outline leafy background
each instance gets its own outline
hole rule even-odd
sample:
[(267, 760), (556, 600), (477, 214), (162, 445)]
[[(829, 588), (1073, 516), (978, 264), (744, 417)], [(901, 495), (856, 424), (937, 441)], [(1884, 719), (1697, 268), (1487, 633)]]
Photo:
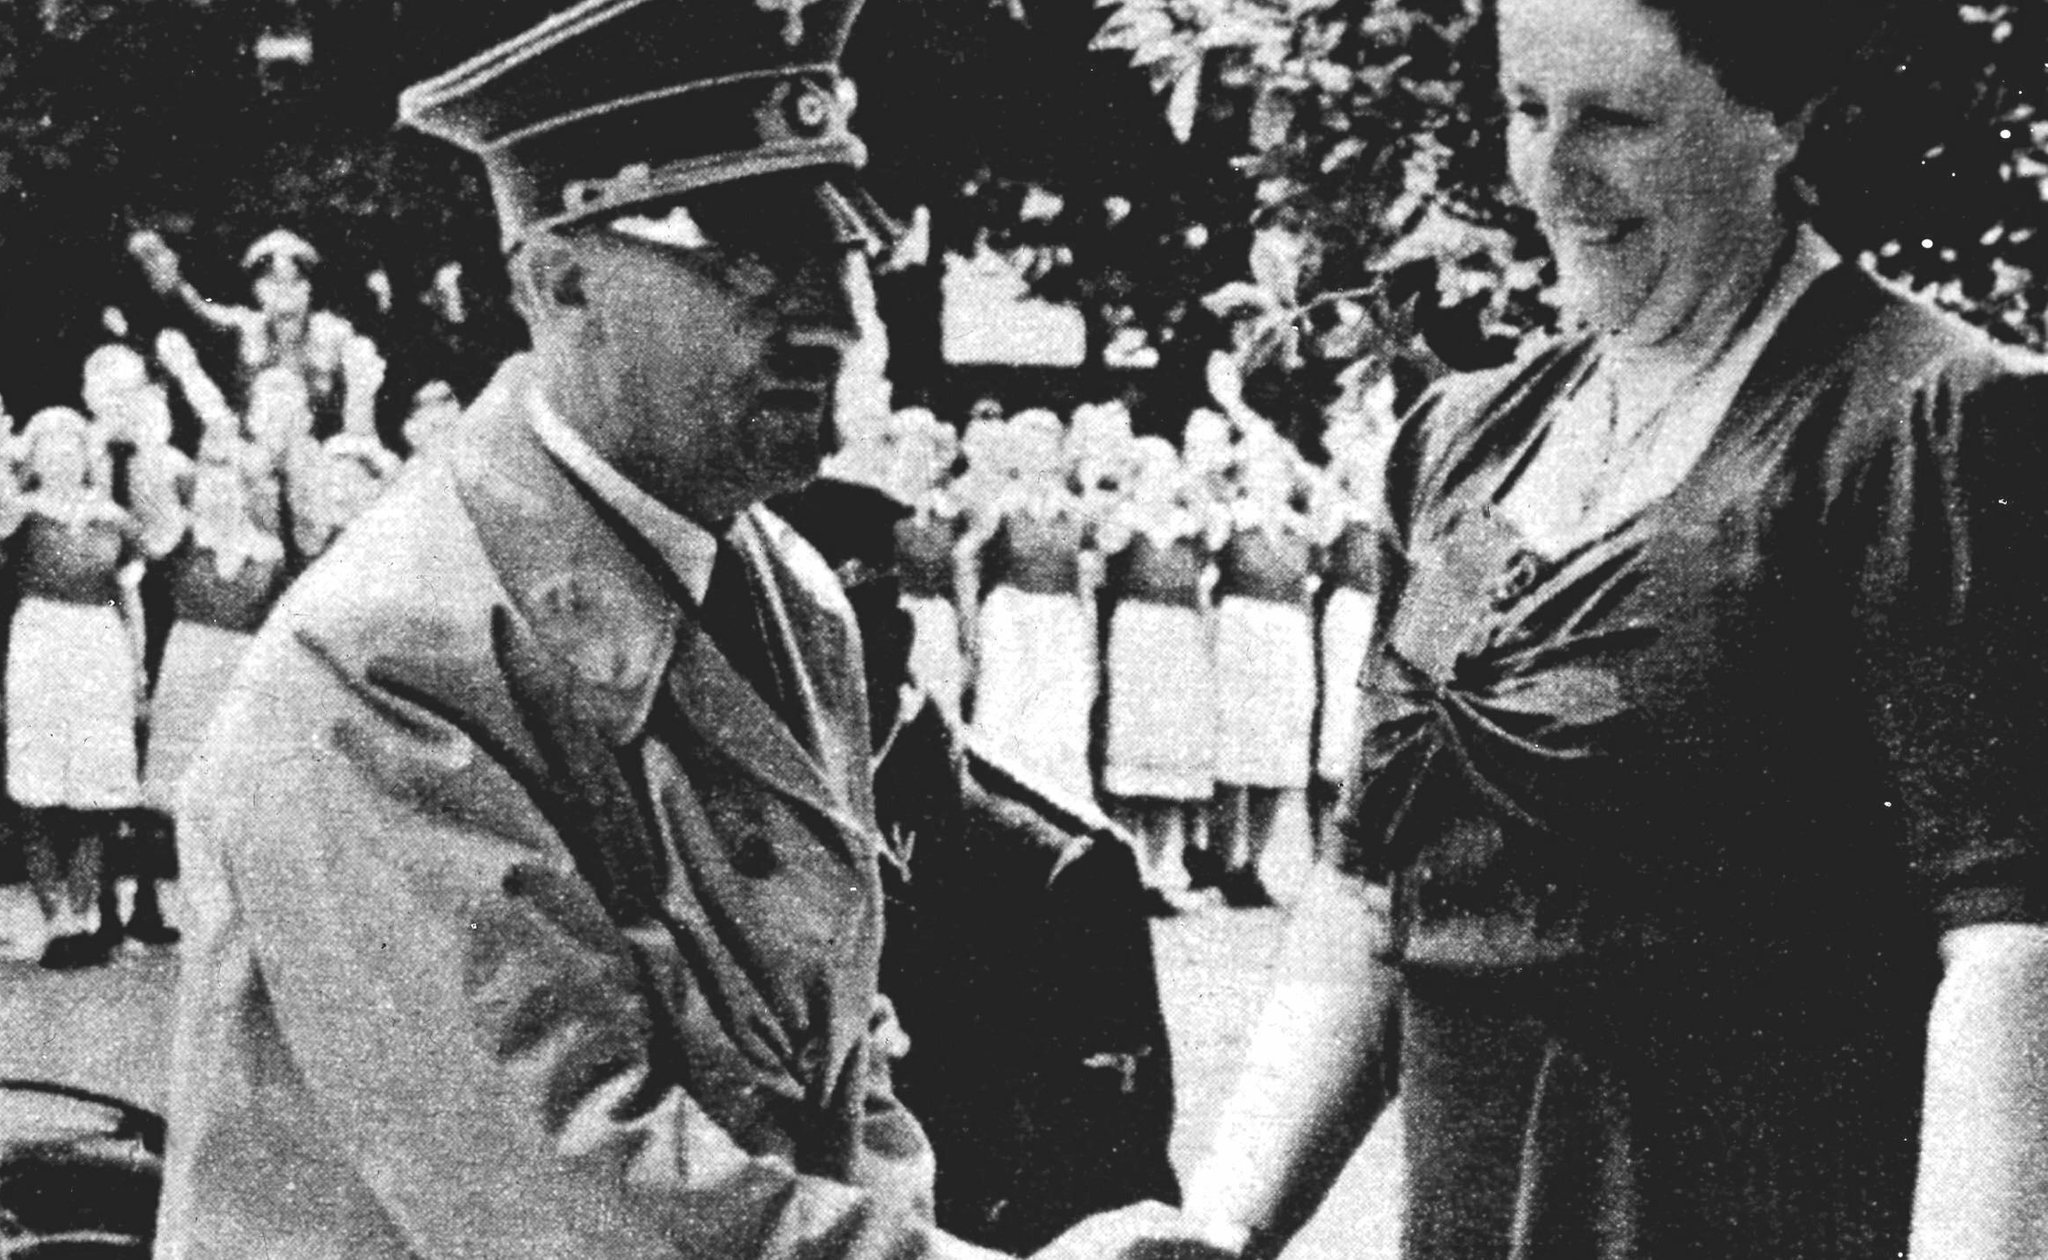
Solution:
[[(1013, 404), (1124, 394), (1148, 429), (1172, 431), (1204, 396), (1201, 365), (1215, 349), (1235, 346), (1248, 369), (1250, 398), (1307, 443), (1346, 388), (1391, 372), (1406, 392), (1445, 370), (1493, 362), (1549, 320), (1546, 253), (1505, 186), (1488, 26), (1476, 0), (869, 0), (849, 51), (877, 194), (900, 213), (929, 208), (931, 255), (884, 278), (899, 399), (930, 401), (956, 416), (972, 393), (1007, 391)], [(15, 416), (76, 394), (76, 366), (103, 332), (101, 310), (118, 305), (142, 338), (161, 317), (120, 244), (139, 225), (165, 231), (205, 291), (237, 296), (240, 248), (279, 223), (309, 234), (326, 254), (320, 297), (374, 332), (394, 359), (394, 394), (452, 357), (468, 364), (463, 389), (521, 337), (507, 308), (479, 172), (463, 156), (391, 126), (398, 89), (539, 18), (551, 0), (5, 0), (0, 5), (0, 283), (11, 298), (0, 388)], [(1843, 97), (1845, 121), (1817, 151), (1823, 228), (1838, 247), (2012, 341), (2041, 346), (2048, 335), (2048, 4), (1914, 0), (1915, 22)], [(1089, 366), (1053, 376), (974, 375), (939, 360), (936, 259), (980, 246), (1013, 256), (1041, 295), (1076, 305), (1089, 326)], [(436, 321), (421, 297), (435, 268), (460, 260), (473, 317), (460, 329)], [(309, 65), (260, 66), (252, 51), (264, 33), (305, 32), (316, 52)], [(1120, 337), (1148, 346), (1155, 369), (1119, 368), (1102, 352)], [(389, 274), (399, 300), (382, 311), (361, 283), (372, 267)]]

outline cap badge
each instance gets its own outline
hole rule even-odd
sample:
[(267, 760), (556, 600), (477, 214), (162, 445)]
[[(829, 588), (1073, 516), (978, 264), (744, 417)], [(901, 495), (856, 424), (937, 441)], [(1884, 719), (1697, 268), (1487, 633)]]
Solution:
[(784, 102), (785, 113), (790, 126), (799, 136), (807, 138), (820, 134), (832, 120), (834, 112), (834, 99), (820, 84), (804, 82), (792, 87)]
[(779, 12), (783, 14), (784, 20), (782, 35), (786, 43), (793, 47), (800, 43), (803, 37), (803, 11), (817, 0), (755, 0), (757, 7), (764, 12)]

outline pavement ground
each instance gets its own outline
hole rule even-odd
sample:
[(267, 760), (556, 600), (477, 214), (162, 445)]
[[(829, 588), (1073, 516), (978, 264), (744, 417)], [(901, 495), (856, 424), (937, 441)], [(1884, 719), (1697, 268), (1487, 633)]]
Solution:
[[(108, 1092), (161, 1111), (164, 1105), (176, 970), (173, 952), (136, 950), (131, 946), (111, 966), (80, 973), (49, 973), (27, 963), (0, 962), (0, 1075), (59, 1080)], [(1266, 986), (1285, 917), (1283, 911), (1226, 911), (1215, 908), (1155, 923), (1163, 999), (1176, 1058), (1178, 1116), (1174, 1142), (1175, 1161), (1185, 1174), (1206, 1144), (1214, 1118), (1230, 1087)], [(1288, 1251), (1288, 1260), (1394, 1260), (1399, 1196), (1397, 1115), (1390, 1115), (1362, 1148), (1317, 1218)]]

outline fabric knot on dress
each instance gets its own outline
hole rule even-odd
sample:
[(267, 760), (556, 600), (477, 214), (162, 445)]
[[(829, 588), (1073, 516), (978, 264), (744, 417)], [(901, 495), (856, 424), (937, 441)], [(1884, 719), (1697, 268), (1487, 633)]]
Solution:
[(1448, 787), (1460, 799), (1480, 802), (1490, 814), (1519, 831), (1553, 837), (1561, 832), (1549, 802), (1560, 771), (1598, 757), (1629, 705), (1617, 674), (1587, 659), (1612, 644), (1613, 633), (1519, 649), (1467, 649), (1449, 657), (1448, 668), (1432, 671), (1390, 642), (1382, 645), (1379, 665), (1368, 670), (1366, 689), (1367, 722), (1352, 817), (1362, 836), (1377, 840), (1388, 860), (1397, 865), (1414, 858), (1431, 830), (1404, 826), (1423, 795)]

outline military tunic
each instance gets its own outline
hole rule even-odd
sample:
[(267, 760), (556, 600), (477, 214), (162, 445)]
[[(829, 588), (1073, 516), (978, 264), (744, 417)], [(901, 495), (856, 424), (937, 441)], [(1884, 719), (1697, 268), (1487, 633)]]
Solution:
[(171, 1257), (661, 1256), (890, 1258), (979, 1254), (930, 1225), (930, 1158), (919, 1127), (893, 1101), (871, 1037), (881, 919), (865, 706), (855, 626), (827, 568), (772, 515), (750, 512), (729, 536), (790, 685), (773, 708), (708, 639), (687, 592), (539, 442), (516, 360), (478, 403), (454, 445), (361, 517), (272, 613), (186, 782), (181, 816), (192, 915), (182, 976), (159, 1253)]

